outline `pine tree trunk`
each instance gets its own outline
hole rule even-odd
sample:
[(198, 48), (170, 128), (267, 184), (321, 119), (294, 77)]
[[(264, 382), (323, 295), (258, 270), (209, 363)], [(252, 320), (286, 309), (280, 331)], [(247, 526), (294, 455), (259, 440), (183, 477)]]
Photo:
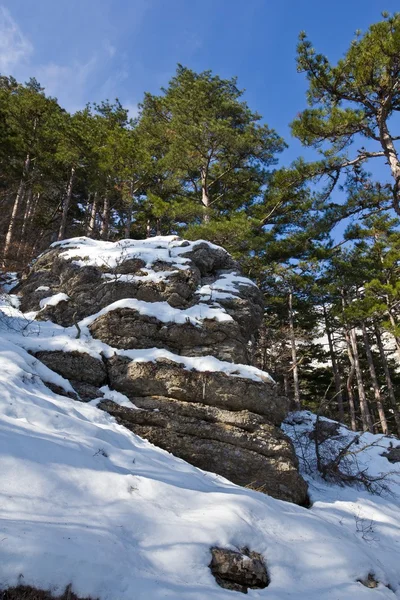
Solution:
[(334, 376), (335, 390), (335, 395), (338, 407), (339, 419), (342, 423), (344, 420), (344, 408), (343, 401), (342, 386), (340, 374), (338, 369), (331, 331), (328, 323), (327, 312), (324, 304), (323, 309), (325, 321), (325, 325), (328, 339), (329, 350), (331, 359), (332, 368)]
[(378, 324), (374, 321), (374, 330), (378, 348), (382, 364), (384, 370), (387, 389), (392, 410), (396, 425), (397, 433), (400, 437), (400, 414), (398, 409), (393, 387), (386, 355), (384, 349), (382, 341), (380, 329)]
[(28, 217), (28, 227), (31, 228), (34, 222), (34, 220), (39, 203), (41, 195), (41, 193), (37, 192), (34, 197), (30, 210)]
[(283, 377), (284, 389), (284, 393), (286, 397), (289, 397), (289, 385), (288, 374), (284, 372)]
[(64, 198), (63, 207), (62, 217), (57, 239), (62, 241), (65, 237), (66, 228), (69, 209), (72, 193), (73, 185), (75, 174), (75, 167), (71, 167), (70, 176), (68, 182)]
[(127, 213), (125, 227), (125, 238), (128, 239), (130, 238), (130, 233), (132, 221), (132, 214), (133, 210), (132, 205), (128, 208)]
[(397, 324), (393, 315), (389, 307), (387, 313), (389, 317), (390, 322), (393, 329), (392, 335), (394, 339), (397, 353), (400, 361), (400, 338), (393, 332), (396, 330)]
[(24, 194), (27, 176), (29, 172), (30, 164), (30, 156), (28, 153), (24, 162), (22, 175), (14, 202), (12, 211), (6, 236), (5, 241), (3, 252), (3, 267), (4, 265), (9, 253), (10, 247), (13, 240), (14, 233), (20, 205), (22, 201)]
[(35, 242), (32, 248), (31, 256), (33, 259), (36, 255), (39, 244), (41, 242), (44, 235), (44, 231), (42, 230), (40, 230)]
[(151, 237), (151, 225), (150, 220), (147, 220), (146, 231), (146, 237), (149, 238)]
[(37, 239), (37, 232), (33, 228), (35, 215), (39, 204), (41, 192), (37, 192), (33, 197), (30, 203), (30, 206), (26, 221), (26, 228), (24, 238), (21, 242), (25, 242), (26, 249), (31, 245), (31, 250), (26, 252), (26, 259), (32, 259), (32, 249), (36, 243)]
[(104, 198), (103, 204), (102, 221), (100, 235), (101, 239), (106, 240), (108, 240), (109, 232), (110, 207), (110, 202), (107, 194)]
[(99, 193), (95, 192), (93, 201), (91, 209), (90, 218), (86, 233), (87, 237), (91, 237), (94, 235), (96, 228), (96, 218), (98, 207), (98, 194)]
[(355, 328), (352, 328), (349, 333), (353, 356), (356, 375), (362, 422), (364, 431), (374, 432), (373, 421), (369, 409), (365, 392), (359, 358)]
[(297, 355), (297, 351), (294, 327), (293, 306), (293, 294), (290, 290), (288, 297), (288, 316), (290, 336), (291, 347), (292, 361), (293, 383), (294, 387), (294, 403), (297, 410), (301, 410), (300, 390), (299, 383), (298, 366)]
[(209, 210), (210, 204), (210, 199), (208, 187), (207, 174), (207, 169), (202, 167), (201, 172), (201, 181), (202, 193), (203, 217), (204, 223), (208, 223), (210, 220)]
[(354, 396), (353, 391), (353, 382), (355, 371), (355, 363), (352, 351), (350, 339), (347, 329), (344, 330), (347, 349), (348, 356), (350, 364), (350, 369), (347, 380), (346, 385), (347, 393), (348, 397), (351, 427), (352, 431), (357, 431), (356, 413), (355, 406)]
[(386, 107), (382, 106), (378, 112), (379, 138), (394, 180), (393, 191), (393, 207), (398, 216), (400, 214), (400, 164), (395, 146), (387, 125), (387, 118), (388, 116)]
[(29, 217), (31, 210), (31, 206), (33, 202), (32, 193), (31, 187), (26, 194), (25, 207), (22, 224), (18, 249), (17, 253), (17, 257), (20, 258), (23, 251), (26, 231), (28, 225)]
[(388, 434), (388, 427), (385, 413), (384, 409), (379, 385), (373, 360), (368, 334), (366, 327), (365, 322), (362, 322), (362, 329), (364, 345), (369, 368), (372, 385), (374, 392), (374, 396), (377, 409), (382, 430), (384, 434)]

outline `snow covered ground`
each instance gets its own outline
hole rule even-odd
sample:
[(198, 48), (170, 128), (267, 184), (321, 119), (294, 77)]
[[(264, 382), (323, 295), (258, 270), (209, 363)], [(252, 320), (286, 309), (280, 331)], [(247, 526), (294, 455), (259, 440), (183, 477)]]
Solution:
[[(232, 598), (234, 593), (218, 587), (208, 568), (211, 545), (239, 548), (247, 545), (265, 556), (271, 580), (268, 589), (249, 591), (249, 597), (275, 600), (309, 600), (400, 597), (399, 548), (400, 540), (398, 497), (379, 497), (353, 489), (330, 486), (317, 480), (311, 481), (311, 495), (315, 505), (309, 510), (236, 486), (217, 476), (199, 470), (142, 440), (115, 423), (111, 417), (98, 409), (54, 394), (42, 383), (37, 361), (18, 345), (3, 340), (0, 356), (0, 454), (2, 482), (0, 493), (0, 586), (16, 584), (21, 574), (25, 583), (61, 591), (71, 581), (76, 592), (108, 600), (183, 599)], [(371, 572), (381, 582), (392, 585), (393, 592), (383, 585), (369, 590), (356, 581)], [(355, 517), (373, 522), (373, 537), (365, 540), (358, 531)], [(369, 459), (373, 469), (389, 470), (391, 464), (376, 452)], [(400, 488), (393, 483), (393, 493), (398, 494)]]
[[(96, 356), (109, 347), (93, 339), (83, 327), (81, 339), (75, 339), (76, 330), (31, 320), (19, 312), (17, 299), (12, 296), (0, 308), (0, 588), (23, 583), (60, 592), (70, 583), (77, 594), (107, 600), (222, 600), (237, 597), (238, 593), (222, 589), (216, 583), (208, 567), (211, 559), (210, 547), (214, 545), (235, 549), (246, 546), (264, 555), (271, 582), (265, 590), (249, 590), (248, 597), (270, 600), (343, 600), (400, 598), (400, 464), (392, 465), (380, 454), (391, 444), (400, 444), (397, 439), (364, 434), (360, 443), (370, 446), (358, 455), (359, 464), (373, 474), (396, 471), (390, 478), (391, 494), (373, 495), (359, 489), (326, 484), (312, 470), (307, 474), (313, 506), (309, 509), (273, 499), (259, 492), (241, 488), (214, 474), (203, 472), (132, 434), (92, 403), (84, 404), (53, 393), (43, 382), (52, 382), (69, 392), (70, 384), (30, 355), (27, 350), (60, 349), (84, 351)], [(293, 414), (284, 428), (295, 441), (300, 457), (315, 417), (306, 412)], [(370, 573), (380, 582), (376, 589), (368, 589), (356, 580), (365, 579)], [(129, 401), (120, 394), (106, 390), (107, 396), (121, 403)], [(313, 465), (313, 445), (306, 446), (306, 464)], [(345, 440), (354, 435), (344, 428), (340, 431)], [(220, 360), (217, 369), (226, 368)]]

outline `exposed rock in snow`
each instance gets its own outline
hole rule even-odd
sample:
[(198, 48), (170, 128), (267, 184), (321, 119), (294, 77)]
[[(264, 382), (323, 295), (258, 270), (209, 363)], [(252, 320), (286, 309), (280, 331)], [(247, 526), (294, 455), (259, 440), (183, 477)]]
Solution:
[(386, 458), (391, 463), (400, 463), (400, 445), (399, 445), (395, 447), (390, 447), (387, 451), (382, 453), (382, 456)]
[(171, 236), (113, 243), (77, 238), (56, 243), (36, 261), (31, 271), (18, 288), (22, 310), (36, 311), (43, 326), (36, 337), (23, 341), (24, 347), (70, 383), (83, 401), (102, 399), (100, 388), (105, 385), (130, 399), (132, 408), (115, 401), (107, 393), (100, 406), (115, 416), (118, 421), (152, 442), (199, 467), (216, 472), (242, 485), (248, 485), (280, 498), (302, 504), (308, 503), (307, 486), (297, 471), (297, 461), (291, 443), (278, 428), (288, 409), (286, 399), (278, 396), (274, 382), (268, 374), (250, 366), (252, 344), (263, 314), (263, 298), (256, 285), (241, 275), (231, 256), (221, 248), (203, 241), (190, 242)]
[[(105, 310), (97, 317), (124, 307), (137, 315), (157, 318), (159, 322), (203, 325), (212, 320), (218, 323), (221, 330), (220, 337), (241, 347), (242, 359), (246, 362), (247, 342), (260, 323), (263, 312), (263, 302), (261, 294), (253, 282), (239, 274), (236, 263), (224, 249), (205, 242), (188, 242), (169, 237), (165, 238), (158, 237), (145, 240), (123, 240), (117, 243), (94, 241), (87, 238), (78, 238), (56, 243), (36, 261), (31, 272), (19, 288), (22, 298), (21, 308), (24, 312), (40, 310), (40, 301), (49, 296), (42, 288), (50, 288), (53, 295), (64, 293), (69, 297), (69, 305), (56, 306), (51, 305), (42, 310), (38, 318), (49, 319), (65, 327)], [(223, 298), (214, 295), (222, 286), (224, 291)], [(113, 304), (125, 300), (136, 300), (132, 303)]]
[(0, 273), (0, 292), (9, 294), (19, 283), (18, 274), (15, 272)]
[[(110, 305), (93, 317), (89, 317), (89, 328), (93, 336), (116, 348), (134, 348), (138, 349), (155, 347), (164, 348), (178, 354), (189, 356), (203, 356), (207, 354), (214, 355), (223, 360), (242, 363), (247, 361), (247, 346), (241, 334), (238, 324), (227, 315), (228, 319), (220, 320), (221, 315), (220, 311), (203, 306), (204, 319), (191, 316), (195, 311), (188, 309), (174, 309), (168, 306), (169, 310), (165, 310), (165, 303), (157, 302), (136, 304), (137, 300), (128, 302), (123, 300)], [(153, 308), (151, 312), (148, 307)], [(147, 305), (144, 309), (142, 305)]]
[[(107, 361), (109, 379), (112, 387), (133, 398), (152, 396), (161, 396), (178, 399), (189, 404), (193, 402), (205, 404), (232, 411), (248, 410), (263, 416), (272, 423), (280, 425), (287, 412), (288, 402), (286, 398), (278, 395), (274, 385), (269, 381), (256, 381), (252, 379), (238, 376), (233, 377), (229, 374), (217, 371), (200, 371), (195, 368), (191, 370), (183, 369), (181, 363), (161, 358), (155, 362), (131, 360), (124, 356), (113, 356)], [(194, 360), (192, 364), (197, 365)]]
[[(69, 296), (67, 294), (63, 293), (58, 293), (46, 298), (41, 299), (39, 303), (40, 309), (43, 309), (49, 306), (56, 306), (61, 302), (66, 302), (69, 300)], [(44, 291), (43, 290), (44, 285), (40, 291), (40, 287), (38, 288), (40, 292), (41, 291)]]
[(35, 353), (36, 357), (54, 371), (60, 374), (67, 379), (90, 384), (95, 386), (100, 387), (106, 383), (107, 376), (105, 367), (102, 361), (85, 353), (73, 352), (51, 351), (40, 351)]
[(239, 552), (221, 548), (211, 548), (212, 560), (210, 564), (210, 568), (218, 583), (222, 588), (248, 593), (248, 588), (255, 589), (262, 589), (268, 586), (269, 580), (263, 557), (258, 553), (245, 548), (241, 549)]

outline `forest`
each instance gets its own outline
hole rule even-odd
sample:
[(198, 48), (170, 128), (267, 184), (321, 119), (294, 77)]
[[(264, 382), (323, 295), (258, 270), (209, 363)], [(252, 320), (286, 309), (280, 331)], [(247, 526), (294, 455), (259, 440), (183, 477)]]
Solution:
[[(354, 430), (400, 434), (400, 173), (398, 119), (400, 108), (400, 14), (385, 14), (365, 32), (358, 32), (341, 59), (333, 64), (313, 47), (305, 32), (300, 34), (297, 49), (297, 71), (308, 82), (307, 96), (290, 126), (293, 135), (314, 155), (312, 161), (299, 156), (292, 164), (283, 164), (280, 156), (287, 143), (247, 103), (235, 77), (224, 79), (210, 71), (198, 73), (180, 64), (168, 86), (157, 95), (145, 93), (134, 120), (118, 99), (90, 104), (71, 115), (33, 78), (23, 84), (10, 75), (0, 75), (0, 271), (22, 273), (32, 261), (54, 241), (79, 236), (108, 240), (176, 235), (194, 240), (204, 239), (225, 247), (235, 258), (245, 274), (255, 280), (265, 296), (266, 309), (264, 323), (252, 352), (254, 365), (271, 373), (295, 408), (309, 408), (347, 424)], [(382, 178), (375, 175), (378, 161)]]

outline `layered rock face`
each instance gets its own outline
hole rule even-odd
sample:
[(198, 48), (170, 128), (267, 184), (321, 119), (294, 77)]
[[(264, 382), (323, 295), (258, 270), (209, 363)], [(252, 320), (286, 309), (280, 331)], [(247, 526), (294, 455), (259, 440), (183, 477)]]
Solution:
[[(70, 380), (81, 400), (105, 396), (99, 405), (132, 431), (200, 468), (220, 474), (236, 483), (258, 489), (279, 498), (302, 504), (307, 503), (307, 487), (297, 470), (297, 461), (290, 441), (278, 428), (287, 412), (287, 400), (277, 394), (276, 386), (268, 375), (250, 365), (255, 335), (263, 315), (263, 303), (260, 291), (251, 281), (241, 276), (232, 257), (221, 248), (206, 242), (188, 242), (175, 237), (159, 237), (146, 240), (125, 240), (113, 243), (76, 238), (55, 244), (38, 259), (19, 289), (22, 311), (37, 311), (36, 320), (50, 320), (74, 333), (74, 351), (68, 354), (55, 343), (53, 352), (36, 352), (36, 356), (50, 368)], [(125, 395), (132, 404), (117, 402), (98, 389), (104, 385)]]

